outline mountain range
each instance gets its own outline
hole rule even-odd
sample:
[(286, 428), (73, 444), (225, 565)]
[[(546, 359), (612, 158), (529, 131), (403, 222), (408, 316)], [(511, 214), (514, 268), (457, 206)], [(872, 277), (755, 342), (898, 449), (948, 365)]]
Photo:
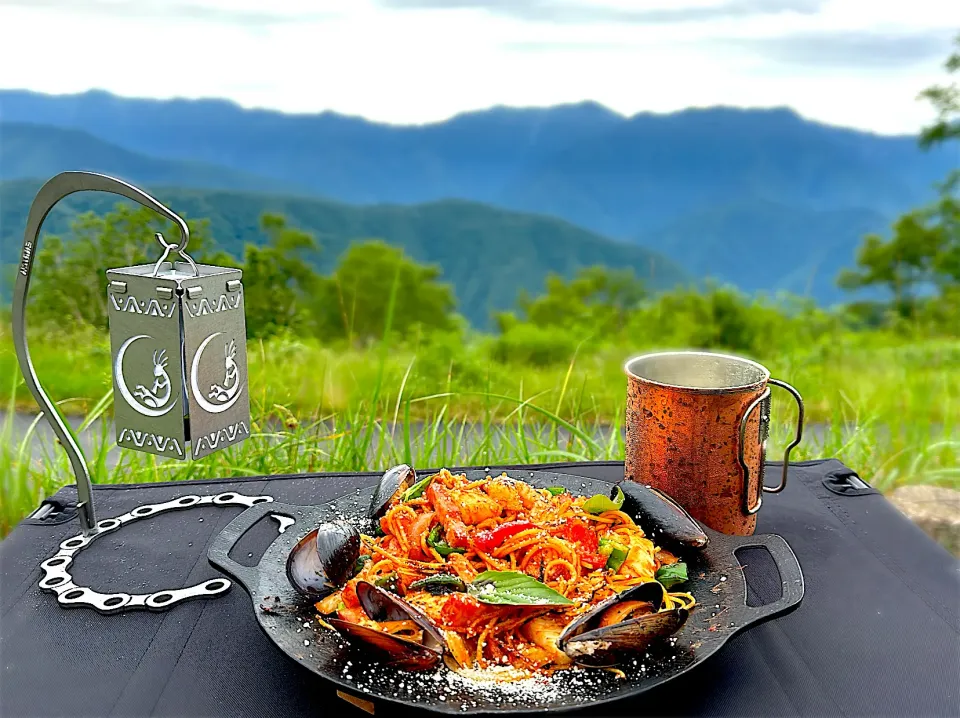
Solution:
[(841, 296), (832, 284), (838, 269), (849, 264), (864, 233), (883, 230), (897, 214), (933, 197), (932, 185), (959, 164), (954, 150), (920, 151), (914, 137), (877, 135), (810, 122), (788, 109), (750, 110), (720, 107), (624, 117), (592, 102), (546, 108), (497, 108), (460, 115), (444, 122), (415, 126), (381, 124), (329, 112), (303, 116), (243, 108), (225, 100), (153, 100), (122, 98), (99, 91), (60, 96), (5, 89), (0, 96), (0, 179), (40, 178), (66, 168), (96, 168), (150, 186), (240, 190), (324, 198), (361, 205), (377, 203), (418, 204), (454, 198), (557, 217), (618, 241), (663, 251), (694, 277), (712, 276), (750, 291), (788, 289), (831, 303)]
[[(690, 278), (673, 262), (644, 247), (616, 242), (556, 218), (516, 212), (473, 202), (452, 199), (410, 206), (384, 204), (359, 206), (319, 199), (247, 192), (157, 187), (149, 188), (159, 200), (187, 218), (207, 218), (218, 247), (238, 257), (242, 256), (244, 243), (260, 243), (259, 219), (264, 212), (283, 214), (290, 225), (311, 231), (318, 240), (320, 251), (306, 257), (323, 272), (329, 271), (353, 239), (386, 238), (417, 260), (442, 266), (443, 280), (453, 284), (460, 312), (475, 326), (490, 328), (493, 312), (514, 308), (521, 289), (533, 294), (541, 293), (548, 272), (571, 276), (581, 267), (595, 264), (631, 268), (654, 289), (671, 287)], [(18, 255), (29, 206), (41, 183), (35, 180), (0, 181), (0, 247), (5, 263), (12, 264)], [(64, 236), (72, 219), (82, 211), (107, 212), (124, 199), (105, 193), (76, 193), (60, 201), (44, 223), (44, 231)], [(384, 291), (389, 291), (390, 277), (384, 277)]]

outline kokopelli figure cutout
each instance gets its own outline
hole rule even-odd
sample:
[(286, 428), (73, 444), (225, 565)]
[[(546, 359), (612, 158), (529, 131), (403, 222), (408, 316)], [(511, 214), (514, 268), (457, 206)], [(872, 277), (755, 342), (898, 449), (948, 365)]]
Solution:
[(222, 384), (212, 384), (208, 398), (224, 403), (228, 402), (236, 395), (240, 388), (238, 367), (235, 361), (236, 351), (236, 346), (235, 341), (231, 340), (225, 347), (225, 377)]
[(145, 406), (156, 409), (165, 406), (171, 395), (171, 386), (170, 379), (166, 371), (167, 361), (165, 350), (160, 350), (153, 353), (153, 374), (155, 378), (151, 389), (147, 389), (143, 384), (136, 385), (133, 395), (142, 401)]

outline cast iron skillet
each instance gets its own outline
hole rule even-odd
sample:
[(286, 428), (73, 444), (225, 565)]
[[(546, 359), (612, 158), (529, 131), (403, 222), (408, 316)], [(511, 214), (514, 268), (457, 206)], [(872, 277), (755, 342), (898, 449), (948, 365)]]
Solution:
[[(373, 486), (322, 505), (306, 507), (264, 502), (245, 510), (218, 535), (207, 553), (211, 563), (237, 579), (251, 595), (257, 619), (266, 634), (282, 651), (309, 670), (353, 694), (444, 713), (461, 713), (466, 710), (488, 713), (518, 713), (571, 710), (635, 696), (680, 675), (706, 660), (736, 633), (797, 608), (805, 589), (798, 560), (786, 541), (776, 534), (741, 537), (722, 535), (707, 529), (709, 544), (701, 550), (689, 550), (679, 557), (687, 563), (690, 580), (682, 587), (694, 595), (698, 603), (683, 628), (669, 640), (653, 645), (643, 660), (622, 666), (626, 680), (600, 669), (560, 670), (551, 678), (500, 687), (496, 684), (464, 681), (444, 667), (421, 673), (404, 672), (376, 662), (337, 634), (318, 625), (312, 603), (294, 591), (285, 575), (286, 556), (299, 539), (322, 522), (337, 518), (363, 518), (372, 494)], [(761, 607), (747, 607), (745, 582), (735, 550), (759, 546), (770, 552), (782, 580), (782, 595), (777, 601)], [(243, 534), (263, 517), (275, 514), (296, 520), (266, 550), (256, 567), (243, 566), (228, 555)], [(513, 471), (509, 475), (541, 488), (560, 485), (577, 495), (609, 494), (610, 483), (561, 473)], [(484, 478), (486, 471), (467, 471), (470, 479)]]

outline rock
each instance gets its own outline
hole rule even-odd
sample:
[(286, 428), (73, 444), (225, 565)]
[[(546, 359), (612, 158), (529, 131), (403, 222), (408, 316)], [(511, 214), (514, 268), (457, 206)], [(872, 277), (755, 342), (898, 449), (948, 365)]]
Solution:
[(928, 534), (956, 556), (960, 557), (960, 491), (940, 487), (921, 485), (912, 485), (898, 488), (888, 497), (895, 506)]

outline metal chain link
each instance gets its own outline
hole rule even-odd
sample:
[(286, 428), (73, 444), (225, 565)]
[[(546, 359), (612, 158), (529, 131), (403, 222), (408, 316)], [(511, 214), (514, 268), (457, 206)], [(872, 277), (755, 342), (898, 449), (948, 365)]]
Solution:
[(56, 594), (58, 602), (62, 607), (90, 607), (104, 614), (112, 614), (132, 610), (163, 611), (185, 601), (198, 598), (213, 598), (226, 593), (233, 583), (225, 578), (216, 578), (186, 588), (157, 591), (145, 594), (115, 593), (104, 593), (76, 584), (68, 570), (76, 555), (102, 536), (115, 531), (124, 525), (168, 511), (188, 509), (197, 506), (218, 506), (237, 505), (249, 508), (257, 503), (274, 502), (271, 496), (250, 496), (229, 492), (212, 496), (189, 495), (158, 504), (146, 504), (120, 516), (99, 521), (96, 533), (85, 536), (81, 534), (64, 540), (60, 544), (58, 553), (42, 562), (40, 566), (44, 574), (38, 585), (42, 590)]

